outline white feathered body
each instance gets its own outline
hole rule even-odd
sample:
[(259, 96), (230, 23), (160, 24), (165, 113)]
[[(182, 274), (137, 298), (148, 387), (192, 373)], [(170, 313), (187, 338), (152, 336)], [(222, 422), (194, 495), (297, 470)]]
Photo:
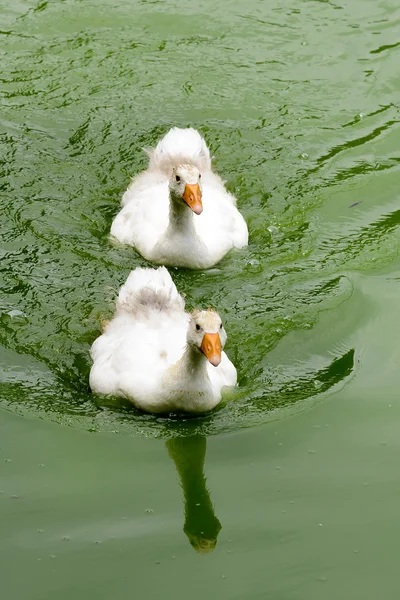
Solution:
[(95, 393), (127, 397), (137, 408), (154, 413), (167, 413), (173, 411), (181, 411), (197, 413), (205, 412), (215, 407), (221, 401), (221, 391), (224, 386), (234, 386), (236, 382), (236, 369), (223, 351), (220, 366), (214, 367), (204, 357), (200, 355), (201, 367), (188, 361), (186, 337), (188, 328), (189, 316), (185, 311), (183, 298), (179, 294), (168, 272), (163, 266), (156, 270), (138, 268), (131, 273), (119, 293), (114, 317), (107, 326), (104, 332), (94, 343), (91, 349), (93, 364), (90, 374), (90, 386)]
[[(248, 232), (246, 223), (236, 206), (236, 199), (225, 188), (221, 179), (212, 172), (210, 154), (204, 140), (196, 130), (174, 128), (159, 142), (155, 149), (149, 152), (150, 160), (148, 170), (135, 177), (122, 198), (122, 209), (112, 223), (111, 235), (122, 243), (132, 245), (147, 259), (160, 264), (194, 268), (208, 268), (220, 261), (223, 256), (234, 247), (240, 248), (248, 244)], [(203, 213), (195, 215), (188, 210), (188, 226), (172, 233), (169, 228), (170, 220), (169, 179), (174, 166), (188, 163), (196, 166), (201, 173)]]

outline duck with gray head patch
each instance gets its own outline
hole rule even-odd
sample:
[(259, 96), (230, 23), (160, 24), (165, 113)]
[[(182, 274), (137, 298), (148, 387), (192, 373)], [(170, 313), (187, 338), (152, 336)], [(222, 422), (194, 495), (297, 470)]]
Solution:
[(221, 179), (212, 171), (210, 153), (204, 140), (195, 129), (172, 128), (154, 149), (147, 151), (150, 158), (148, 169), (134, 178), (122, 198), (122, 208), (112, 223), (111, 236), (120, 242), (134, 246), (144, 258), (158, 264), (199, 269), (209, 268), (219, 262), (225, 254), (233, 248), (242, 248), (248, 244), (248, 232), (246, 223), (236, 206), (236, 198), (227, 191)]
[(93, 364), (90, 374), (90, 386), (94, 393), (127, 397), (138, 409), (153, 413), (167, 413), (174, 412), (201, 413), (209, 411), (219, 404), (223, 388), (235, 386), (237, 379), (236, 369), (223, 350), (227, 337), (221, 318), (215, 310), (211, 309), (186, 312), (183, 298), (178, 292), (166, 268), (154, 269), (138, 268), (132, 271), (119, 293), (113, 319), (107, 323), (102, 334), (94, 343), (91, 349)]

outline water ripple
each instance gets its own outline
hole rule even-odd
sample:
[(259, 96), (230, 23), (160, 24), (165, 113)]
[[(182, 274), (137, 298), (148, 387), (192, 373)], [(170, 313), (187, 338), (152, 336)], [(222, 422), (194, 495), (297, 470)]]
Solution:
[[(0, 402), (19, 411), (28, 410), (62, 422), (96, 430), (117, 430), (136, 435), (177, 435), (183, 432), (217, 433), (261, 423), (306, 407), (352, 381), (360, 358), (359, 337), (364, 322), (359, 315), (358, 275), (397, 261), (400, 218), (398, 208), (398, 83), (393, 74), (395, 28), (390, 5), (340, 6), (331, 2), (304, 2), (298, 7), (256, 1), (222, 4), (132, 3), (87, 2), (66, 2), (7, 5), (1, 33), (3, 61), (0, 89), (2, 112), (0, 119), (1, 256), (0, 349), (5, 362), (0, 379)], [(193, 420), (161, 419), (135, 412), (123, 401), (94, 398), (88, 389), (89, 347), (100, 331), (101, 320), (111, 315), (116, 292), (133, 266), (148, 264), (133, 250), (111, 244), (107, 233), (129, 179), (147, 164), (142, 148), (153, 145), (173, 125), (198, 127), (208, 140), (217, 168), (238, 200), (250, 228), (250, 248), (227, 256), (211, 273), (172, 272), (178, 288), (186, 294), (188, 306), (214, 304), (223, 314), (229, 336), (227, 351), (238, 368), (240, 385), (230, 400), (211, 415)], [(374, 32), (387, 36), (380, 46)]]

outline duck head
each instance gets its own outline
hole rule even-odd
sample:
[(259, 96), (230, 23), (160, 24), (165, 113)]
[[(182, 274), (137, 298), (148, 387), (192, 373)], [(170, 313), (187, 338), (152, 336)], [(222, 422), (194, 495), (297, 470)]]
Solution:
[(216, 367), (220, 364), (221, 358), (222, 350), (226, 342), (227, 336), (220, 317), (217, 312), (212, 309), (209, 309), (204, 311), (196, 310), (191, 314), (187, 336), (187, 342), (199, 352), (203, 354), (212, 365)]
[(201, 181), (201, 174), (197, 167), (190, 165), (181, 165), (174, 168), (169, 181), (169, 187), (172, 199), (176, 201), (183, 202), (196, 214), (199, 215), (203, 211)]

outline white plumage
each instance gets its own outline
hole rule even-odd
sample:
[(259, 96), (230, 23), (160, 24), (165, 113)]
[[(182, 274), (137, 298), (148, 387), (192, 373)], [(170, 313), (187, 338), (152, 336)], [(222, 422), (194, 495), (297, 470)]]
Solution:
[(222, 387), (236, 385), (236, 369), (222, 350), (226, 340), (226, 334), (219, 316), (214, 310), (201, 311), (197, 310), (190, 314), (186, 313), (183, 299), (178, 292), (168, 272), (163, 266), (157, 269), (137, 269), (132, 271), (119, 293), (114, 317), (107, 325), (104, 332), (93, 344), (91, 350), (93, 364), (90, 374), (90, 386), (94, 393), (127, 397), (136, 407), (148, 412), (161, 413), (176, 411), (199, 413), (211, 410), (220, 402)]
[(153, 150), (147, 150), (149, 157), (148, 169), (134, 178), (122, 198), (122, 209), (112, 223), (111, 235), (122, 243), (134, 246), (145, 258), (158, 264), (192, 268), (209, 268), (218, 262), (229, 250), (246, 246), (248, 242), (248, 232), (246, 223), (237, 208), (235, 197), (227, 192), (222, 181), (211, 169), (210, 153), (204, 140), (195, 129), (172, 128)]

